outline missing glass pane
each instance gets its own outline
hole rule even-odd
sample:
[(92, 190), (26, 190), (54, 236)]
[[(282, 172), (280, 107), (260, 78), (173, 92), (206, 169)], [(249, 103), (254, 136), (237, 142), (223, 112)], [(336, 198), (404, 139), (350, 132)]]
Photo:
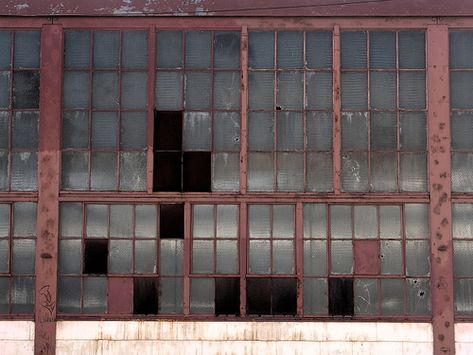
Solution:
[(150, 278), (134, 278), (133, 297), (133, 314), (158, 314), (158, 280)]
[(107, 256), (108, 256), (108, 240), (84, 240), (84, 255), (83, 274), (107, 274), (108, 270)]
[(329, 278), (329, 314), (333, 316), (354, 316), (354, 304), (353, 279), (337, 278)]
[(181, 204), (174, 204), (170, 205), (160, 205), (160, 238), (171, 238), (184, 239), (184, 206)]
[(155, 150), (181, 150), (182, 144), (182, 111), (155, 111), (155, 121), (154, 144)]
[(239, 315), (240, 291), (239, 278), (215, 278), (215, 315)]
[(183, 157), (183, 191), (211, 192), (211, 152), (184, 152)]

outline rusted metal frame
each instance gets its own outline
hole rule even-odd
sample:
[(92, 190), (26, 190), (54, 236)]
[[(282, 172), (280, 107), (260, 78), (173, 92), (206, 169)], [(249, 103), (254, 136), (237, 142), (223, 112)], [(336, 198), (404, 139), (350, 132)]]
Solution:
[(241, 29), (241, 45), (240, 49), (241, 63), (241, 111), (240, 115), (241, 119), (240, 136), (240, 194), (246, 194), (247, 192), (248, 160), (248, 82), (248, 53), (249, 49), (248, 44), (248, 27), (244, 25)]
[(248, 239), (248, 207), (246, 202), (242, 202), (239, 207), (239, 237), (238, 241), (239, 253), (239, 262), (240, 284), (240, 315), (245, 317), (246, 313), (246, 278), (248, 267)]
[(186, 317), (190, 314), (190, 285), (191, 263), (191, 242), (192, 224), (191, 212), (192, 207), (190, 202), (185, 202), (184, 207), (184, 263), (183, 296), (183, 312)]
[(303, 38), (303, 69), (302, 73), (303, 79), (303, 133), (303, 150), (302, 154), (303, 160), (303, 191), (307, 191), (308, 179), (308, 144), (307, 123), (308, 109), (307, 86), (307, 75), (308, 71), (307, 64), (307, 33), (305, 30), (302, 34)]
[(13, 192), (4, 192), (0, 193), (0, 203), (7, 202), (9, 203), (14, 202), (26, 202), (30, 201), (32, 202), (36, 202), (38, 198), (38, 193), (36, 192), (25, 192), (15, 191)]
[(333, 60), (332, 68), (333, 74), (333, 125), (332, 129), (333, 139), (332, 159), (333, 163), (333, 190), (336, 195), (341, 194), (341, 170), (342, 166), (341, 157), (341, 70), (341, 58), (340, 49), (341, 47), (340, 26), (336, 24), (333, 29), (333, 40), (332, 44)]
[(150, 194), (153, 192), (154, 160), (154, 118), (155, 96), (156, 64), (156, 31), (154, 26), (150, 26), (148, 30), (148, 91), (147, 114), (147, 193)]
[(115, 70), (118, 76), (118, 110), (116, 110), (117, 117), (116, 142), (116, 146), (114, 150), (113, 150), (116, 155), (115, 158), (116, 164), (115, 171), (116, 169), (115, 184), (115, 190), (120, 190), (120, 142), (121, 136), (122, 114), (122, 63), (123, 41), (123, 31), (118, 31), (119, 40), (118, 59), (118, 66)]
[(304, 312), (304, 305), (303, 296), (304, 292), (303, 273), (303, 259), (304, 255), (303, 246), (303, 206), (302, 202), (297, 202), (295, 208), (295, 236), (294, 240), (295, 244), (295, 268), (297, 280), (297, 313), (298, 317), (302, 317)]
[(93, 109), (92, 111), (93, 103), (93, 91), (94, 67), (93, 63), (94, 55), (94, 31), (89, 31), (90, 37), (90, 43), (89, 66), (88, 70), (89, 84), (89, 96), (88, 119), (88, 148), (87, 155), (88, 159), (87, 174), (87, 190), (91, 190), (91, 180), (92, 158), (92, 121)]
[(41, 36), (41, 76), (39, 142), (38, 173), (37, 239), (36, 250), (35, 322), (35, 341), (34, 348), (36, 354), (55, 354), (55, 339), (57, 303), (57, 277), (59, 218), (59, 205), (58, 201), (60, 178), (60, 130), (62, 87), (62, 75), (58, 74), (58, 68), (62, 68), (63, 54), (63, 32), (60, 25), (43, 25)]
[(434, 354), (455, 353), (454, 318), (453, 267), (452, 216), (451, 195), (451, 156), (449, 71), (449, 47), (448, 28), (444, 25), (432, 25), (427, 28), (427, 56), (428, 132), (429, 155), (428, 164), (430, 199), (430, 208), (429, 215), (430, 219), (431, 287)]
[(370, 80), (371, 76), (370, 68), (371, 70), (370, 59), (370, 50), (371, 52), (370, 43), (370, 31), (366, 30), (366, 65), (367, 90), (367, 150), (366, 154), (367, 160), (367, 172), (368, 182), (367, 191), (372, 191), (371, 157), (372, 153), (371, 146), (371, 118), (372, 114), (371, 109), (371, 84)]
[[(278, 57), (279, 45), (278, 47), (279, 31), (277, 30), (273, 30), (274, 45), (273, 60), (274, 67), (273, 68), (273, 105), (272, 110), (273, 108), (273, 148), (271, 154), (272, 154), (273, 170), (273, 182), (272, 191), (277, 192), (278, 190), (278, 167), (277, 160), (279, 152), (278, 151), (278, 116), (280, 111), (277, 111), (278, 101), (279, 97), (278, 92), (278, 79), (280, 71), (278, 69)], [(272, 259), (271, 261), (271, 267), (272, 265)]]
[(9, 117), (8, 119), (9, 123), (8, 134), (7, 171), (7, 190), (11, 191), (12, 159), (12, 146), (13, 124), (13, 86), (14, 62), (15, 40), (15, 32), (13, 29), (10, 36), (11, 43), (10, 48), (10, 66), (9, 70), (10, 78), (8, 86), (9, 94), (9, 104), (8, 113)]

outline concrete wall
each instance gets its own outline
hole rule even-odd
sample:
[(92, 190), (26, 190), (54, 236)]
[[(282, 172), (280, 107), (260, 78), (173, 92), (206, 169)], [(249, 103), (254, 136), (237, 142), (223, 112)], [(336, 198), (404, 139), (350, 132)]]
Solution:
[(33, 354), (34, 344), (34, 322), (30, 321), (0, 321), (0, 353), (3, 354), (14, 355)]
[(456, 355), (469, 355), (473, 354), (473, 323), (457, 323), (455, 326), (456, 351)]

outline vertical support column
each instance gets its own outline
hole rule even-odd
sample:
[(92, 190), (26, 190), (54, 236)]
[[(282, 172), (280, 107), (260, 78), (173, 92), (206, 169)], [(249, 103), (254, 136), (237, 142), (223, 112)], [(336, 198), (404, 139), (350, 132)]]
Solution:
[(148, 33), (149, 38), (148, 41), (149, 46), (148, 51), (148, 99), (147, 108), (148, 106), (147, 115), (147, 191), (149, 195), (153, 192), (154, 158), (154, 118), (155, 96), (155, 87), (156, 65), (156, 35), (155, 26), (150, 26)]
[(247, 26), (243, 26), (241, 32), (241, 105), (241, 118), (240, 141), (240, 188), (241, 194), (246, 194), (247, 190), (248, 151), (247, 147), (248, 143), (247, 129), (248, 125), (248, 31)]
[(295, 211), (295, 259), (296, 263), (297, 287), (297, 315), (302, 318), (303, 314), (303, 254), (303, 203), (297, 201)]
[(191, 261), (191, 234), (192, 222), (191, 218), (192, 208), (191, 204), (189, 202), (185, 202), (184, 207), (184, 268), (183, 291), (183, 312), (185, 316), (190, 315), (190, 283)]
[(430, 25), (427, 31), (427, 55), (428, 113), (429, 180), (430, 188), (430, 229), (431, 251), (431, 290), (433, 322), (434, 354), (455, 354), (454, 325), (453, 264), (451, 188), (450, 121), (449, 92), (449, 57), (448, 28), (443, 25)]
[(248, 248), (247, 234), (248, 230), (248, 206), (246, 202), (241, 202), (239, 210), (239, 261), (240, 283), (240, 315), (242, 316), (246, 315), (246, 276), (247, 270)]
[(341, 71), (340, 40), (340, 29), (339, 25), (335, 25), (333, 31), (333, 110), (333, 188), (335, 194), (340, 194), (341, 190), (341, 88)]
[(55, 354), (57, 298), (57, 277), (59, 217), (59, 205), (58, 201), (60, 178), (60, 132), (62, 77), (63, 39), (62, 27), (58, 25), (45, 25), (42, 27), (41, 42), (40, 120), (39, 127), (38, 189), (36, 264), (35, 315), (35, 342), (34, 346), (35, 354)]

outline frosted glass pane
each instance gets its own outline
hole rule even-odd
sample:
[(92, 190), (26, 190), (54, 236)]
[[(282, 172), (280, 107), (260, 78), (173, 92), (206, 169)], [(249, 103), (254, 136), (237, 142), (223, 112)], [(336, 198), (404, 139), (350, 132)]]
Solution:
[(371, 102), (370, 107), (374, 109), (396, 109), (396, 93), (397, 89), (396, 80), (396, 73), (392, 72), (370, 72), (370, 98)]
[(87, 189), (88, 175), (88, 153), (76, 152), (63, 152), (62, 155), (61, 185), (64, 190), (72, 189), (78, 189), (83, 190)]
[(296, 153), (277, 153), (277, 181), (278, 191), (304, 191), (304, 155)]
[(240, 175), (239, 168), (239, 154), (234, 154), (223, 153), (219, 154), (213, 154), (213, 164), (212, 191), (239, 191), (239, 179)]
[(380, 238), (400, 238), (400, 206), (381, 206), (379, 211), (380, 215)]
[(146, 109), (147, 105), (147, 99), (148, 95), (147, 91), (148, 85), (148, 74), (141, 72), (123, 72), (121, 79), (121, 105), (123, 109)]
[(473, 204), (453, 204), (453, 238), (473, 238), (473, 225), (470, 223), (473, 218)]
[(92, 153), (91, 170), (91, 190), (111, 190), (116, 189), (116, 153)]
[(473, 72), (450, 72), (451, 84), (451, 107), (459, 109), (468, 109), (473, 107), (472, 101), (473, 99)]
[(0, 204), (0, 237), (8, 237), (10, 232), (10, 205), (6, 204)]
[(192, 229), (194, 238), (213, 238), (214, 236), (215, 225), (214, 216), (214, 205), (193, 205), (193, 225)]
[(373, 279), (354, 279), (354, 309), (355, 315), (376, 315), (378, 312), (378, 284), (377, 280)]
[(9, 113), (7, 112), (0, 112), (0, 149), (8, 149), (9, 145), (9, 131), (10, 133), (9, 126), (10, 126)]
[(119, 104), (118, 87), (118, 74), (114, 72), (95, 72), (93, 76), (93, 93), (92, 104), (93, 108), (100, 109), (114, 109), (118, 108)]
[(332, 184), (333, 182), (332, 157), (332, 153), (307, 153), (307, 190), (312, 191), (329, 192), (333, 190)]
[(320, 69), (324, 68), (331, 69), (332, 65), (332, 33), (327, 31), (307, 31), (306, 34), (306, 64), (308, 68)]
[(120, 34), (118, 31), (95, 31), (94, 34), (94, 68), (115, 68), (118, 66), (119, 58)]
[(62, 123), (62, 148), (87, 148), (89, 141), (89, 132), (88, 113), (81, 111), (67, 111), (63, 112)]
[(237, 243), (236, 241), (222, 240), (218, 240), (216, 243), (216, 272), (219, 274), (234, 274), (238, 273), (238, 254)]
[(263, 240), (250, 240), (249, 245), (249, 272), (259, 274), (270, 274), (270, 242)]
[(277, 109), (288, 110), (292, 109), (299, 110), (303, 108), (304, 102), (304, 82), (303, 73), (299, 72), (288, 72), (284, 71), (277, 74)]
[(367, 153), (348, 153), (343, 155), (342, 156), (342, 185), (343, 191), (366, 191), (368, 188), (368, 180)]
[(330, 206), (331, 235), (331, 238), (352, 238), (352, 211), (351, 206), (335, 205)]
[(133, 235), (133, 205), (110, 205), (110, 237), (118, 237), (131, 238)]
[(112, 273), (132, 273), (132, 259), (133, 248), (132, 241), (126, 240), (127, 241), (114, 240), (110, 240), (109, 263), (109, 271)]
[(454, 240), (453, 244), (454, 250), (454, 273), (455, 277), (473, 277), (473, 241), (462, 241)]
[(307, 94), (307, 109), (332, 109), (333, 100), (332, 99), (333, 94), (332, 89), (332, 85), (333, 81), (332, 77), (332, 73), (320, 72), (307, 72), (306, 76)]
[(274, 117), (272, 112), (249, 112), (248, 118), (249, 122), (248, 132), (249, 148), (251, 150), (265, 151), (269, 151), (273, 150), (274, 146)]
[(449, 53), (450, 55), (449, 60), (450, 68), (456, 69), (467, 68), (473, 68), (473, 33), (470, 31), (449, 31), (449, 42), (450, 48)]
[(230, 110), (234, 110), (239, 109), (240, 105), (240, 72), (216, 72), (214, 79), (214, 87), (213, 94), (214, 92), (213, 104), (214, 108), (219, 109)]
[(64, 64), (65, 68), (88, 68), (90, 64), (90, 31), (65, 31), (64, 34), (65, 38), (64, 42), (65, 46), (64, 53)]
[(9, 184), (8, 177), (8, 152), (0, 150), (0, 190), (3, 191), (8, 189), (8, 182)]
[(12, 274), (35, 274), (35, 240), (23, 239), (15, 239), (12, 243)]
[(272, 261), (273, 263), (273, 267), (272, 272), (276, 274), (291, 274), (295, 272), (294, 265), (294, 248), (293, 241), (285, 241), (273, 241), (272, 249), (273, 255)]
[(311, 279), (307, 278), (303, 280), (304, 284), (304, 291), (303, 295), (304, 299), (304, 314), (328, 314), (328, 304), (327, 283), (326, 279)]
[(249, 234), (250, 238), (269, 238), (271, 234), (270, 217), (270, 206), (264, 205), (249, 205)]
[(294, 238), (295, 228), (294, 230), (295, 209), (293, 205), (273, 205), (273, 212), (272, 221), (273, 219), (272, 234), (273, 238)]
[(401, 191), (427, 191), (427, 161), (426, 154), (401, 154)]
[(92, 115), (92, 135), (91, 140), (92, 148), (113, 148), (117, 147), (118, 122), (117, 113), (115, 112), (94, 112)]
[(11, 57), (11, 32), (2, 30), (0, 33), (0, 68), (3, 69), (9, 69), (10, 65)]
[(377, 210), (376, 206), (354, 206), (355, 230), (355, 238), (365, 239), (372, 238), (376, 238), (378, 234)]
[(187, 151), (192, 150), (210, 150), (211, 146), (211, 121), (210, 114), (206, 112), (185, 112), (184, 115), (183, 140), (183, 149)]
[(367, 87), (367, 73), (349, 72), (343, 72), (341, 80), (341, 87), (342, 109), (367, 109), (368, 104)]
[(93, 205), (89, 204), (86, 206), (87, 220), (87, 233), (86, 231), (88, 237), (97, 237), (106, 238), (108, 235), (108, 206), (104, 205)]
[(157, 213), (156, 206), (152, 205), (136, 205), (135, 208), (135, 237), (146, 238), (152, 238), (156, 237), (157, 219)]
[(9, 277), (0, 277), (0, 312), (1, 314), (8, 313), (9, 311)]
[(331, 241), (331, 272), (334, 274), (351, 274), (353, 271), (353, 253), (352, 240), (348, 241)]
[(404, 284), (403, 280), (395, 279), (381, 279), (381, 313), (384, 315), (403, 315), (404, 303), (403, 296)]
[(333, 119), (331, 113), (323, 112), (309, 112), (306, 117), (307, 123), (307, 148), (311, 150), (332, 150), (332, 138), (333, 134), (332, 129), (332, 123)]
[(472, 298), (473, 290), (473, 279), (458, 279), (454, 281), (455, 299), (455, 309), (456, 313), (461, 314), (473, 314), (473, 296)]
[(36, 112), (15, 112), (13, 116), (12, 129), (12, 148), (27, 149), (37, 149), (38, 145), (38, 136), (39, 114)]
[(386, 112), (373, 112), (371, 116), (371, 148), (374, 150), (396, 150), (397, 146), (397, 120), (396, 113)]
[(277, 64), (278, 68), (302, 68), (304, 65), (303, 36), (303, 32), (297, 31), (290, 31), (285, 32), (278, 32), (277, 35), (278, 42), (277, 45), (278, 51), (277, 60)]
[(105, 313), (107, 308), (107, 278), (103, 277), (89, 277), (83, 279), (83, 313)]
[(341, 32), (341, 67), (344, 69), (366, 68), (367, 64), (367, 47), (366, 32)]
[(20, 153), (12, 153), (11, 180), (11, 189), (21, 191), (31, 191), (37, 189), (37, 154), (29, 152), (24, 152)]
[(238, 238), (238, 206), (234, 205), (217, 205), (217, 238)]
[(162, 110), (166, 109), (173, 110), (178, 110), (182, 108), (182, 88), (183, 82), (182, 73), (178, 72), (156, 72), (156, 90), (155, 97), (156, 107)]
[(210, 109), (211, 94), (210, 96), (212, 81), (212, 74), (207, 72), (188, 72), (185, 77), (185, 90), (186, 94), (185, 99), (185, 108), (189, 110), (204, 109)]
[(160, 271), (161, 275), (182, 275), (183, 271), (183, 258), (184, 250), (183, 252), (184, 245), (183, 240), (160, 240)]
[(211, 63), (211, 42), (212, 36), (211, 32), (205, 31), (190, 31), (186, 33), (186, 59), (185, 63), (186, 67), (191, 68), (206, 68), (210, 67)]
[(407, 279), (406, 288), (407, 286), (407, 296), (408, 314), (417, 315), (429, 315), (431, 311), (430, 290), (430, 283), (428, 279)]
[(235, 31), (236, 32), (231, 32), (216, 32), (214, 35), (214, 68), (240, 68), (240, 33)]
[(8, 72), (0, 72), (0, 108), (9, 108), (10, 104), (10, 99), (9, 95), (10, 87), (10, 73)]
[(392, 32), (382, 31), (384, 32), (370, 31), (370, 68), (377, 69), (396, 69), (396, 32)]
[(89, 79), (89, 72), (64, 71), (63, 102), (63, 108), (88, 108), (90, 104)]
[(145, 191), (147, 187), (147, 156), (145, 152), (141, 153), (122, 152), (120, 155), (120, 191)]
[(81, 240), (61, 240), (59, 246), (59, 274), (80, 274), (82, 269), (82, 263), (81, 265), (82, 255), (82, 251)]
[(163, 68), (177, 68), (182, 67), (182, 31), (158, 31), (156, 35), (156, 50), (157, 54), (156, 56), (157, 66)]
[(343, 112), (342, 115), (342, 150), (367, 150), (368, 144), (368, 113), (364, 112)]
[(13, 277), (11, 283), (11, 313), (15, 314), (18, 313), (34, 313), (35, 286), (35, 281), (33, 277)]
[(214, 279), (204, 278), (192, 278), (191, 281), (191, 290), (190, 309), (191, 313), (205, 313), (214, 314), (215, 307), (214, 303), (215, 289)]
[(452, 142), (452, 149), (462, 149), (469, 150), (473, 149), (473, 141), (471, 137), (473, 136), (473, 114), (470, 112), (452, 112), (451, 120)]
[(428, 213), (428, 204), (405, 204), (405, 218), (406, 234), (407, 238), (418, 238), (427, 239), (429, 235), (429, 228), (428, 224), (429, 220)]
[(430, 250), (428, 241), (414, 241), (406, 241), (406, 272), (407, 276), (428, 276), (430, 273)]
[(72, 278), (60, 277), (58, 283), (58, 311), (61, 313), (80, 313), (81, 299), (81, 278)]
[(122, 67), (127, 68), (148, 68), (148, 32), (144, 31), (124, 31), (122, 35), (123, 36), (122, 41), (123, 45), (122, 52), (122, 59), (121, 63)]
[(159, 281), (159, 288), (160, 292), (159, 303), (159, 313), (182, 313), (183, 299), (183, 282), (182, 278), (161, 278)]
[(274, 109), (274, 73), (270, 72), (249, 72), (249, 109)]
[(381, 269), (381, 273), (385, 275), (399, 275), (403, 274), (403, 267), (402, 246), (401, 241), (393, 241), (381, 241), (380, 249)]
[(452, 190), (458, 192), (467, 192), (473, 190), (473, 154), (453, 153), (452, 156)]
[(40, 80), (39, 71), (17, 71), (13, 73), (12, 98), (12, 107), (16, 109), (26, 109), (39, 108), (39, 90)]
[[(426, 114), (422, 112), (400, 112), (400, 142), (401, 150), (426, 150), (427, 142), (427, 131)], [(453, 135), (452, 140), (455, 141), (455, 135)]]
[(14, 65), (15, 68), (40, 68), (40, 31), (15, 31)]
[(82, 236), (82, 228), (83, 218), (82, 203), (60, 203), (60, 237)]
[(322, 204), (304, 204), (304, 238), (326, 238), (327, 232), (326, 205)]
[(416, 31), (400, 31), (399, 34), (399, 64), (401, 69), (408, 69), (406, 68), (418, 69), (425, 68), (425, 36), (424, 32)]
[(213, 123), (213, 141), (213, 149), (219, 151), (239, 151), (240, 145), (240, 114), (235, 112), (214, 112)]
[(304, 118), (303, 113), (297, 112), (279, 112), (277, 118), (277, 146), (278, 150), (283, 150), (288, 151), (297, 150), (301, 151), (304, 147)]
[(394, 151), (393, 153), (371, 153), (371, 187), (372, 191), (388, 191), (392, 192), (397, 190), (397, 155)]
[(251, 191), (272, 191), (274, 188), (273, 163), (273, 157), (271, 153), (250, 153), (248, 162), (249, 166), (248, 177), (248, 189)]
[(400, 93), (399, 104), (400, 108), (407, 109), (424, 109), (426, 105), (426, 93), (425, 72), (400, 72), (400, 85), (399, 89)]
[(304, 243), (304, 276), (326, 276), (327, 248), (326, 241), (317, 240), (313, 240), (307, 241), (307, 239)]
[(249, 68), (253, 69), (264, 68), (274, 68), (274, 32), (255, 32), (251, 31), (249, 34)]
[(121, 133), (120, 140), (120, 147), (123, 149), (146, 149), (147, 143), (147, 114), (144, 112), (121, 112), (121, 125), (120, 129)]
[(13, 227), (13, 237), (18, 237), (36, 236), (36, 230), (37, 208), (36, 203), (28, 202), (16, 202), (13, 206), (13, 216), (14, 220)]

